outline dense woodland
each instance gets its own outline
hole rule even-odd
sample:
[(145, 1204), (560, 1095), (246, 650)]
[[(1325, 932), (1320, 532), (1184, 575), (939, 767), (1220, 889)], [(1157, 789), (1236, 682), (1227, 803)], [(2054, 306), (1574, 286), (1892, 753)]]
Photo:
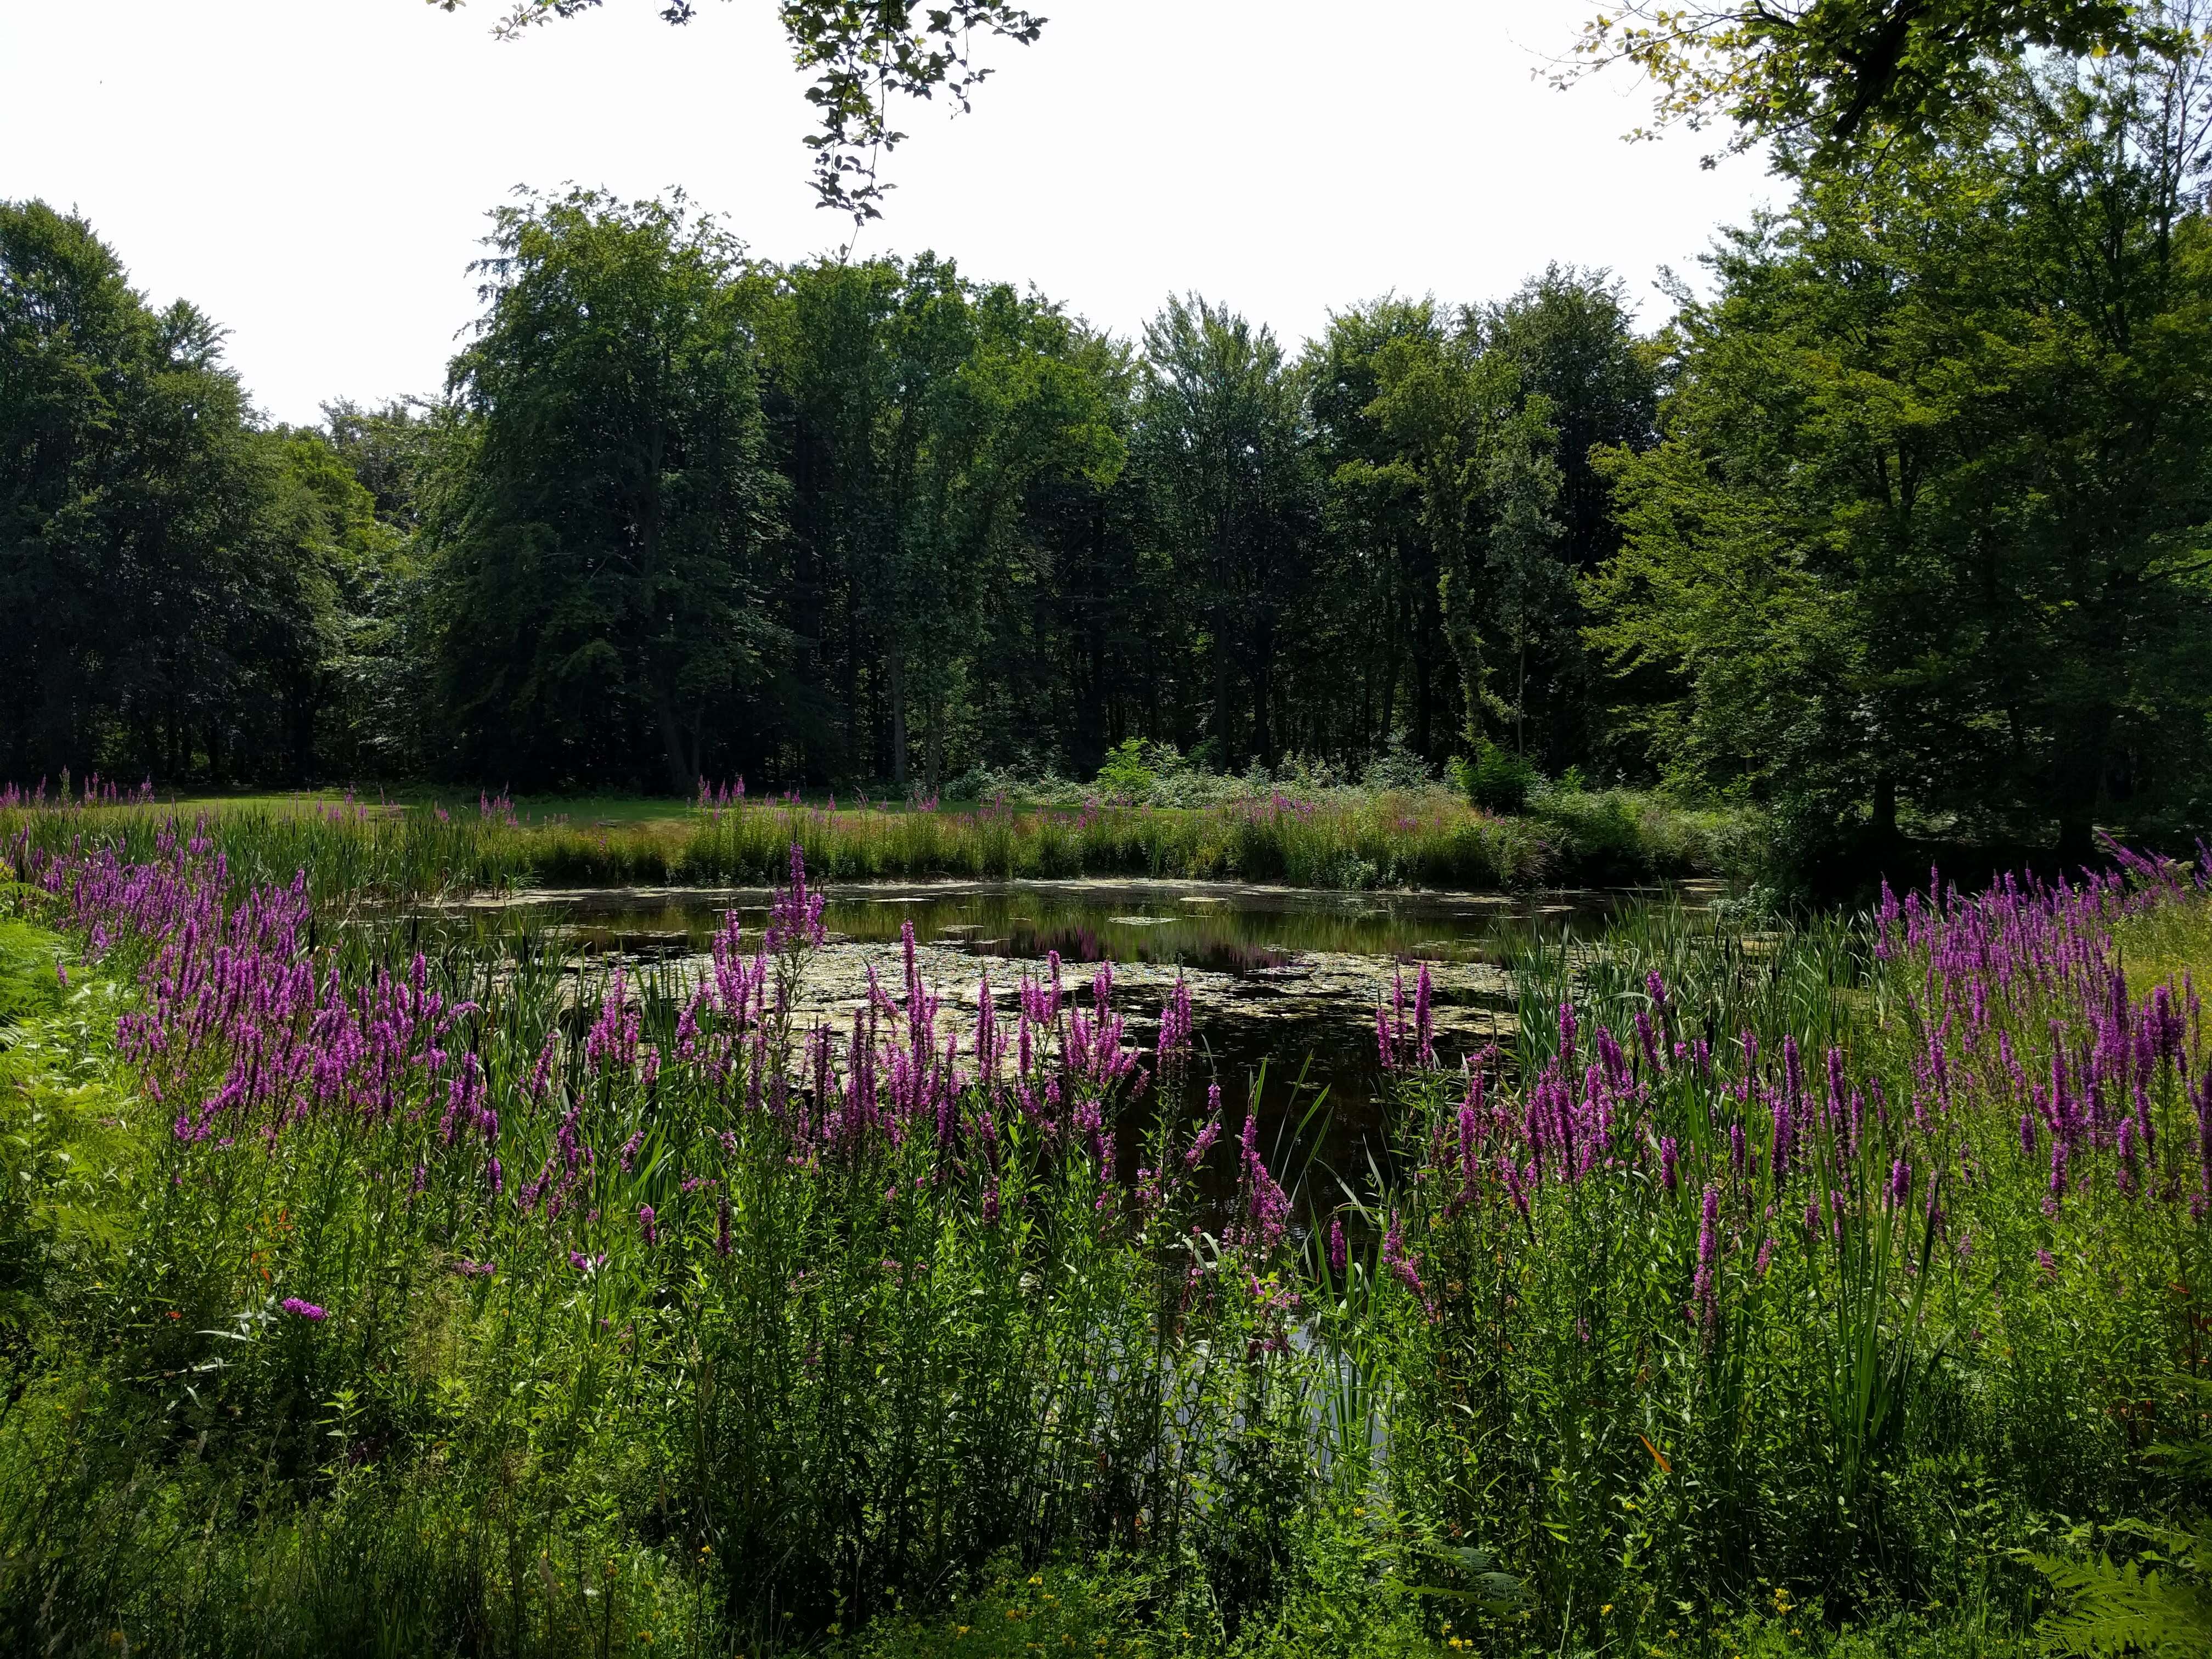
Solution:
[(2006, 68), (1928, 141), (1840, 155), (1781, 143), (1789, 209), (1722, 234), (1652, 332), (1618, 278), (1555, 264), (1487, 301), (1392, 295), (1348, 305), (1301, 347), (1210, 297), (1173, 297), (1135, 340), (1101, 332), (1036, 291), (979, 279), (939, 257), (770, 265), (681, 200), (627, 204), (590, 191), (525, 197), (492, 215), (477, 325), (439, 396), (373, 410), (336, 400), (318, 429), (268, 424), (222, 357), (222, 328), (187, 303), (151, 307), (92, 226), (34, 201), (0, 205), (0, 612), (9, 618), (9, 672), (0, 678), (0, 774), (27, 783), (66, 769), (214, 785), (413, 780), (690, 791), (702, 775), (936, 793), (982, 768), (1090, 778), (1118, 744), (1168, 744), (1212, 768), (1432, 769), (1493, 749), (1564, 772), (1761, 802), (1808, 836), (1914, 829), (2084, 848), (2095, 823), (2180, 829), (2205, 816), (2212, 638), (2212, 240), (2206, 218), (2204, 59)]
[[(1577, 62), (1642, 68), (1656, 121), (1770, 144), (1787, 207), (1724, 233), (1655, 316), (1607, 273), (1549, 266), (1507, 296), (1368, 300), (1295, 349), (1217, 300), (1173, 299), (1132, 339), (936, 258), (765, 264), (686, 203), (526, 194), (493, 215), (477, 326), (438, 395), (283, 428), (256, 410), (201, 312), (150, 306), (91, 225), (33, 200), (0, 206), (0, 1651), (62, 1656), (1265, 1659), (2092, 1659), (2212, 1654), (2211, 849), (2036, 877), (2104, 830), (2186, 842), (2212, 819), (2212, 34), (2189, 0), (1627, 0), (1588, 25)], [(1791, 908), (1762, 878), (1714, 899), (1392, 906), (1394, 927), (1475, 921), (1482, 961), (1410, 932), (1353, 1027), (1362, 1071), (1305, 1038), (1303, 951), (1091, 963), (1112, 935), (942, 924), (915, 905), (845, 933), (825, 881), (1142, 872), (1340, 887), (1627, 880), (1723, 869), (1756, 842), (1808, 893), (1869, 850), (1902, 879), (1857, 913)], [(973, 88), (968, 40), (1030, 40), (1044, 22), (1007, 0), (777, 0), (816, 108), (817, 194), (860, 222), (879, 212), (892, 100)], [(432, 805), (450, 785), (688, 793), (733, 775), (845, 797), (612, 819)], [(684, 884), (715, 910), (710, 944), (615, 893), (637, 933), (507, 896), (580, 885)], [(138, 777), (173, 788), (406, 783), (420, 805), (146, 802)], [(1246, 1066), (1225, 982), (1255, 981), (1277, 1069)], [(586, 15), (599, 0), (504, 0), (504, 31)]]

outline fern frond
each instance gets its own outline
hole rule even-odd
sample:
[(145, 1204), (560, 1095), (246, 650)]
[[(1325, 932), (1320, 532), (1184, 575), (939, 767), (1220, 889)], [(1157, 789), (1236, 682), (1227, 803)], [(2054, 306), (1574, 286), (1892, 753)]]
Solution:
[(2108, 1556), (2085, 1560), (2028, 1553), (2023, 1558), (2042, 1572), (2063, 1600), (2063, 1606), (2038, 1624), (2040, 1647), (2048, 1653), (2094, 1659), (2107, 1656), (2137, 1654), (2187, 1659), (2212, 1654), (2212, 1595), (2172, 1572), (2130, 1562), (2116, 1566)]

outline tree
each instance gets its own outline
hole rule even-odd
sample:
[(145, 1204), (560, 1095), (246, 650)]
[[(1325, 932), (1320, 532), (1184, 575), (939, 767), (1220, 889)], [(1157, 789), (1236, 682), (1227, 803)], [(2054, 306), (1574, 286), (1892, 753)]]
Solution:
[[(1418, 523), (1435, 551), (1441, 613), (1460, 670), (1463, 738), (1482, 744), (1491, 716), (1511, 720), (1517, 748), (1524, 744), (1530, 659), (1559, 610), (1561, 572), (1551, 549), (1559, 530), (1550, 512), (1559, 485), (1547, 404), (1523, 396), (1517, 367), (1503, 355), (1482, 352), (1479, 335), (1464, 329), (1448, 337), (1436, 331), (1404, 333), (1387, 342), (1376, 355), (1376, 395), (1367, 411), (1391, 447), (1392, 459), (1379, 467), (1357, 463), (1338, 476), (1349, 482), (1395, 480), (1413, 505)], [(1511, 700), (1499, 700), (1492, 685), (1487, 634), (1497, 637), (1510, 657)]]
[(1362, 618), (1357, 658), (1371, 667), (1355, 748), (1367, 754), (1383, 750), (1398, 733), (1401, 681), (1407, 681), (1409, 747), (1425, 761), (1441, 758), (1437, 744), (1457, 729), (1449, 651), (1444, 638), (1438, 549), (1423, 526), (1419, 489), (1375, 406), (1381, 393), (1379, 360), (1395, 341), (1415, 342), (1424, 349), (1441, 349), (1448, 334), (1433, 302), (1384, 298), (1332, 314), (1327, 334), (1307, 348), (1303, 370), (1327, 494), (1329, 546), (1342, 563), (1332, 574), (1339, 608)]
[(1712, 258), (1718, 295), (1684, 305), (1674, 337), (1676, 380), (1656, 450), (1608, 459), (1625, 506), (1626, 545), (1596, 582), (1595, 641), (1620, 663), (1663, 670), (1674, 691), (1641, 716), (1656, 763), (1674, 775), (1774, 801), (1821, 835), (1860, 825), (1893, 834), (1902, 805), (1926, 822), (2055, 838), (2066, 857), (2086, 856), (2099, 811), (2124, 799), (2138, 815), (2185, 799), (2203, 770), (2212, 474), (2212, 434), (2193, 413), (2212, 397), (2212, 240), (2194, 193), (2204, 162), (2199, 60), (2172, 66), (2062, 66), (2005, 76), (1990, 117), (1896, 164), (1867, 160), (1809, 170), (1790, 212), (1735, 234)]
[(221, 330), (184, 301), (156, 312), (129, 286), (121, 263), (85, 222), (34, 202), (0, 204), (0, 610), (14, 620), (12, 671), (0, 685), (0, 762), (19, 777), (101, 765), (224, 778), (305, 767), (313, 715), (296, 699), (313, 672), (327, 612), (323, 568), (295, 542), (283, 447), (256, 429), (235, 375), (221, 362)]
[[(975, 64), (970, 52), (975, 33), (1028, 46), (1038, 38), (1045, 20), (1006, 0), (952, 0), (923, 7), (918, 26), (913, 0), (880, 0), (864, 5), (851, 0), (779, 0), (779, 11), (799, 68), (817, 72), (805, 96), (821, 112), (821, 129), (805, 141), (814, 152), (818, 204), (852, 215), (857, 226), (879, 216), (887, 185), (878, 181), (879, 160), (906, 136), (888, 125), (889, 100), (894, 96), (927, 100), (941, 88), (965, 112), (974, 88), (993, 71)], [(509, 39), (544, 21), (573, 17), (600, 4), (602, 0), (516, 0), (495, 32)], [(670, 24), (686, 24), (696, 15), (697, 0), (666, 0), (659, 15)], [(458, 10), (467, 0), (429, 0), (446, 11)]]
[(1826, 152), (1881, 135), (1929, 136), (1983, 97), (1991, 62), (2012, 62), (2030, 48), (2075, 57), (2181, 56), (2194, 33), (2130, 0), (1720, 0), (1720, 3), (1669, 5), (1667, 0), (1628, 0), (1586, 24), (1571, 62), (1553, 76), (1554, 85), (1570, 85), (1595, 69), (1626, 63), (1643, 71), (1656, 87), (1656, 125), (1639, 137), (1679, 125), (1695, 131), (1720, 118), (1737, 125), (1731, 148), (1741, 149), (1767, 137), (1804, 141)]
[[(1234, 767), (1249, 754), (1272, 765), (1276, 757), (1270, 700), (1281, 617), (1305, 584), (1316, 511), (1298, 389), (1272, 331), (1194, 295), (1173, 299), (1146, 327), (1137, 447), (1153, 492), (1158, 524), (1188, 601), (1206, 617), (1206, 648), (1212, 684), (1206, 734), (1223, 763)], [(1247, 686), (1252, 714), (1249, 732), (1236, 718), (1238, 680)]]
[(760, 607), (774, 532), (775, 481), (760, 462), (761, 419), (749, 334), (732, 286), (739, 250), (712, 222), (690, 217), (681, 202), (621, 204), (593, 191), (574, 191), (496, 212), (477, 338), (454, 360), (448, 383), (465, 417), (447, 441), (428, 531), (434, 548), (440, 692), (459, 745), (453, 759), (471, 774), (541, 782), (625, 776), (636, 752), (655, 753), (667, 784), (688, 793), (719, 726), (734, 718), (782, 631)]
[[(926, 255), (914, 261), (825, 262), (793, 270), (762, 309), (780, 445), (795, 483), (792, 501), (799, 648), (794, 678), (819, 687), (816, 648), (831, 648), (836, 611), (843, 610), (847, 737), (839, 762), (876, 754), (876, 726), (893, 781), (910, 783), (911, 735), (919, 728), (924, 789), (936, 790), (954, 748), (973, 737), (975, 678), (994, 673), (979, 647), (988, 615), (1035, 577), (1026, 512), (1031, 491), (1051, 482), (1075, 490), (1110, 488), (1124, 459), (1102, 374), (1083, 333), (1054, 307), (1004, 286), (969, 283), (950, 263)], [(874, 717), (866, 738), (852, 728), (864, 701)]]
[(1593, 458), (1602, 448), (1647, 449), (1656, 442), (1660, 366), (1648, 343), (1637, 337), (1623, 284), (1610, 273), (1553, 264), (1505, 300), (1470, 313), (1466, 325), (1478, 331), (1483, 349), (1514, 364), (1524, 399), (1540, 398), (1555, 437), (1558, 496), (1546, 510), (1559, 523), (1557, 540), (1526, 543), (1540, 557), (1522, 568), (1510, 611), (1529, 615), (1526, 631), (1535, 649), (1529, 686), (1516, 702), (1542, 709), (1540, 746), (1550, 771), (1592, 757), (1606, 740), (1599, 696), (1603, 679), (1579, 639), (1585, 620), (1575, 580), (1595, 572), (1619, 550), (1620, 528), (1609, 484)]

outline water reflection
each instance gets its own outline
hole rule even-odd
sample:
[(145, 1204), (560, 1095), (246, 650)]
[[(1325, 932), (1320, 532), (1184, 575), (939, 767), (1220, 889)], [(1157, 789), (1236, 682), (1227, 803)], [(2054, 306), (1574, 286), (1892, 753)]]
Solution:
[[(1491, 961), (1501, 932), (1534, 925), (1583, 931), (1602, 924), (1623, 895), (1590, 892), (1539, 896), (1343, 894), (1191, 883), (1126, 884), (1036, 882), (832, 889), (824, 920), (834, 933), (862, 943), (895, 942), (909, 922), (919, 942), (988, 957), (1036, 961), (1056, 951), (1065, 961), (1174, 964), (1234, 975), (1274, 969), (1313, 953), (1436, 963)], [(732, 910), (750, 930), (764, 921), (770, 896), (765, 890), (688, 890), (662, 889), (536, 895), (532, 902), (555, 908), (582, 945), (636, 953), (700, 951)]]
[[(831, 891), (824, 918), (833, 942), (809, 967), (801, 1008), (842, 1028), (863, 994), (869, 969), (896, 986), (902, 927), (912, 925), (925, 976), (949, 1010), (970, 1009), (986, 977), (1000, 998), (1056, 951), (1074, 988), (1090, 977), (1083, 965), (1109, 960), (1117, 965), (1117, 1006), (1129, 1019), (1131, 1039), (1149, 1048), (1166, 985), (1180, 970), (1192, 984), (1200, 1054), (1182, 1085), (1182, 1109), (1203, 1111), (1209, 1085), (1218, 1084), (1232, 1129), (1255, 1106), (1272, 1165), (1334, 1187), (1333, 1176), (1359, 1186), (1370, 1164), (1387, 1164), (1380, 1109), (1385, 1085), (1373, 1038), (1376, 1006), (1391, 997), (1394, 975), (1427, 963), (1435, 979), (1439, 1051), (1447, 1065), (1500, 1037), (1514, 1022), (1512, 988), (1498, 967), (1504, 937), (1532, 927), (1586, 933), (1599, 928), (1629, 894), (1586, 892), (1535, 896), (1331, 893), (1218, 884), (1074, 881), (850, 886)], [(529, 894), (522, 904), (574, 955), (696, 957), (734, 911), (748, 939), (757, 940), (772, 896), (765, 890), (655, 890)], [(1133, 1132), (1120, 1143), (1133, 1168), (1141, 1147)]]

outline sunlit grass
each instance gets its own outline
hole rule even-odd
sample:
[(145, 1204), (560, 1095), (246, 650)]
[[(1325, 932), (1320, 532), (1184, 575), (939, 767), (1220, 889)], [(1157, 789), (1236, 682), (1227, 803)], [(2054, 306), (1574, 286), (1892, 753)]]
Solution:
[(2127, 975), (2130, 994), (2141, 996), (2160, 982), (2190, 981), (2201, 993), (2212, 986), (2212, 907), (2197, 904), (2165, 906), (2128, 919), (2115, 927), (2115, 938)]
[[(2208, 1055), (2178, 973), (2204, 958), (2212, 902), (2195, 885), (1987, 896), (1899, 916), (1768, 915), (1670, 902), (1631, 910), (1605, 936), (1520, 940), (1518, 1031), (1480, 1075), (1419, 1063), (1420, 994), (1377, 1038), (1395, 1064), (1394, 1169), (1324, 1169), (1292, 1134), (1178, 1117), (1184, 1050), (1137, 1052), (1127, 992), (1032, 984), (991, 1017), (1018, 1060), (986, 1064), (975, 1011), (932, 1008), (921, 980), (885, 985), (860, 1030), (814, 1039), (785, 1024), (779, 990), (806, 946), (755, 958), (758, 933), (727, 939), (707, 990), (677, 967), (581, 960), (504, 913), (418, 939), (391, 895), (537, 873), (514, 854), (553, 832), (448, 807), (398, 817), (250, 804), (210, 819), (211, 837), (118, 810), (17, 817), (8, 846), (35, 881), (0, 933), (0, 1286), (8, 1414), (0, 1419), (0, 1645), (201, 1653), (400, 1651), (1179, 1655), (2001, 1652), (2026, 1635), (2037, 1605), (2014, 1553), (2087, 1518), (2185, 1515), (2203, 1497), (2189, 1462), (2150, 1450), (2199, 1437), (2209, 1242), (2196, 1097)], [(823, 860), (912, 857), (906, 836), (1060, 833), (923, 812), (855, 830), (823, 805), (680, 827), (732, 859), (770, 834), (813, 833)], [(287, 860), (323, 860), (289, 896)]]
[(1751, 826), (1740, 815), (1687, 810), (1624, 793), (1558, 797), (1550, 817), (1500, 817), (1433, 790), (1418, 793), (1334, 792), (1311, 801), (1281, 796), (1206, 807), (976, 805), (888, 809), (831, 799), (681, 808), (649, 798), (446, 800), (434, 793), (380, 799), (317, 794), (215, 797), (202, 802), (95, 805), (57, 811), (0, 806), (0, 844), (24, 836), (51, 848), (75, 837), (113, 840), (133, 857), (146, 857), (156, 829), (173, 811), (217, 825), (238, 880), (266, 882), (307, 869), (319, 892), (391, 900), (524, 886), (763, 884), (777, 878), (795, 844), (823, 878), (838, 881), (939, 877), (1000, 879), (1109, 875), (1249, 881), (1328, 889), (1497, 890), (1741, 873), (1757, 856)]

